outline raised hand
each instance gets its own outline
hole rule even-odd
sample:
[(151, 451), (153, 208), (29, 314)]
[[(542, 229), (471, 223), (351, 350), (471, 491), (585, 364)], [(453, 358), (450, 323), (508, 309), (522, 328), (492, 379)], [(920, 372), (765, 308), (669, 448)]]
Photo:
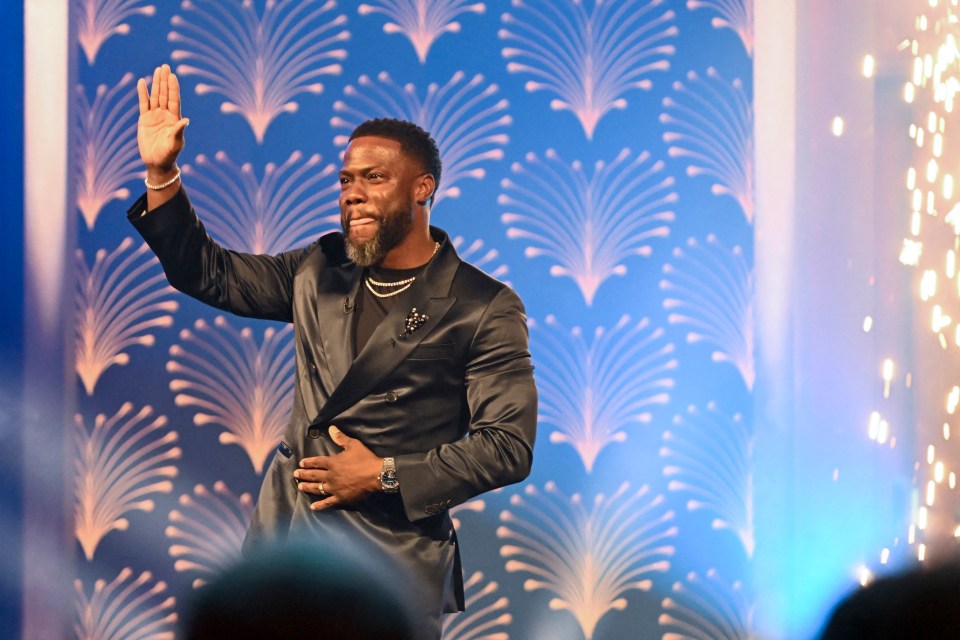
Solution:
[(173, 173), (177, 158), (184, 145), (184, 129), (189, 123), (189, 119), (181, 117), (181, 103), (179, 83), (168, 64), (155, 68), (151, 89), (148, 97), (146, 82), (143, 78), (138, 81), (139, 114), (137, 139), (141, 157), (147, 168), (147, 178), (159, 180)]

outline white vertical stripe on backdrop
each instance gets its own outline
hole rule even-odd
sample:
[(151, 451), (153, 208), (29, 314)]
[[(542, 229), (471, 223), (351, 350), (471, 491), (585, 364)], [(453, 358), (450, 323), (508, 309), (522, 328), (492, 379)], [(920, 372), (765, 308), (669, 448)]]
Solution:
[(73, 543), (67, 518), (69, 490), (65, 490), (64, 438), (70, 385), (75, 380), (68, 366), (68, 315), (73, 306), (73, 291), (67, 276), (70, 237), (68, 166), (71, 38), (69, 32), (69, 0), (25, 0), (24, 7), (24, 161), (25, 328), (23, 436), (23, 589), (22, 630), (24, 638), (60, 639), (70, 637), (69, 613), (72, 607), (71, 562)]
[(68, 78), (69, 7), (67, 0), (31, 0), (25, 3), (25, 100), (24, 104), (25, 150), (25, 234), (28, 283), (40, 317), (34, 318), (44, 333), (51, 336), (59, 331), (59, 306), (62, 297), (67, 225), (67, 141), (69, 89)]
[(756, 231), (755, 249), (757, 352), (757, 384), (755, 388), (756, 460), (756, 518), (764, 525), (757, 527), (757, 560), (754, 567), (756, 584), (768, 587), (759, 590), (755, 622), (758, 637), (784, 637), (785, 625), (783, 617), (789, 606), (789, 590), (785, 587), (789, 572), (788, 554), (779, 552), (789, 545), (792, 521), (782, 513), (789, 504), (784, 495), (790, 489), (783, 473), (779, 482), (760, 482), (760, 478), (771, 478), (789, 463), (790, 422), (784, 413), (792, 403), (793, 373), (791, 305), (794, 275), (792, 254), (795, 223), (796, 175), (796, 94), (797, 0), (762, 0), (754, 4), (756, 41), (754, 64)]

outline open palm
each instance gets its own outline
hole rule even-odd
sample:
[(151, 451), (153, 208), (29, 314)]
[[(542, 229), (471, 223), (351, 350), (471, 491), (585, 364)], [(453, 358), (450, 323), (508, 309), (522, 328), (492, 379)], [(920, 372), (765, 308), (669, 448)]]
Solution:
[(145, 80), (141, 78), (137, 85), (140, 111), (137, 137), (140, 154), (144, 163), (149, 167), (166, 170), (173, 166), (184, 145), (183, 132), (190, 120), (181, 117), (180, 87), (176, 76), (170, 72), (169, 66), (165, 64), (155, 70), (149, 96)]

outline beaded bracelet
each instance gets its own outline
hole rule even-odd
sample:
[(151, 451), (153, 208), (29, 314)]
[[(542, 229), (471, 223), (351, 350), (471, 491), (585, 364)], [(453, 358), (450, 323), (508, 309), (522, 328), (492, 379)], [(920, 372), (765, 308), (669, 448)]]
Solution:
[(178, 167), (176, 174), (171, 178), (167, 181), (159, 185), (153, 185), (149, 183), (147, 179), (144, 179), (144, 183), (147, 188), (153, 190), (161, 190), (166, 188), (170, 186), (180, 179), (181, 175), (180, 169)]

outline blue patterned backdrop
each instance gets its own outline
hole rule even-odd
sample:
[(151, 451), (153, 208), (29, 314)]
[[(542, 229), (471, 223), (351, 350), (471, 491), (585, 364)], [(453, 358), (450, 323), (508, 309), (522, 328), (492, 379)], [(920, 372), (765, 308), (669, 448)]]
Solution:
[[(289, 414), (293, 368), (290, 326), (224, 316), (170, 290), (157, 263), (125, 220), (125, 210), (143, 189), (136, 145), (136, 80), (168, 60), (181, 79), (188, 127), (182, 179), (211, 234), (232, 249), (272, 253), (302, 245), (337, 226), (337, 167), (349, 131), (367, 117), (410, 118), (435, 134), (445, 166), (432, 222), (448, 231), (464, 257), (517, 289), (527, 307), (542, 410), (533, 473), (527, 481), (478, 498), (455, 510), (467, 581), (468, 610), (445, 623), (445, 638), (746, 638), (752, 636), (754, 527), (752, 446), (754, 435), (752, 0), (378, 0), (77, 1), (73, 9), (77, 73), (72, 144), (78, 226), (76, 305), (76, 628), (78, 638), (172, 637), (175, 615), (191, 592), (236, 557), (263, 470)], [(118, 637), (104, 630), (142, 615), (137, 634)]]

